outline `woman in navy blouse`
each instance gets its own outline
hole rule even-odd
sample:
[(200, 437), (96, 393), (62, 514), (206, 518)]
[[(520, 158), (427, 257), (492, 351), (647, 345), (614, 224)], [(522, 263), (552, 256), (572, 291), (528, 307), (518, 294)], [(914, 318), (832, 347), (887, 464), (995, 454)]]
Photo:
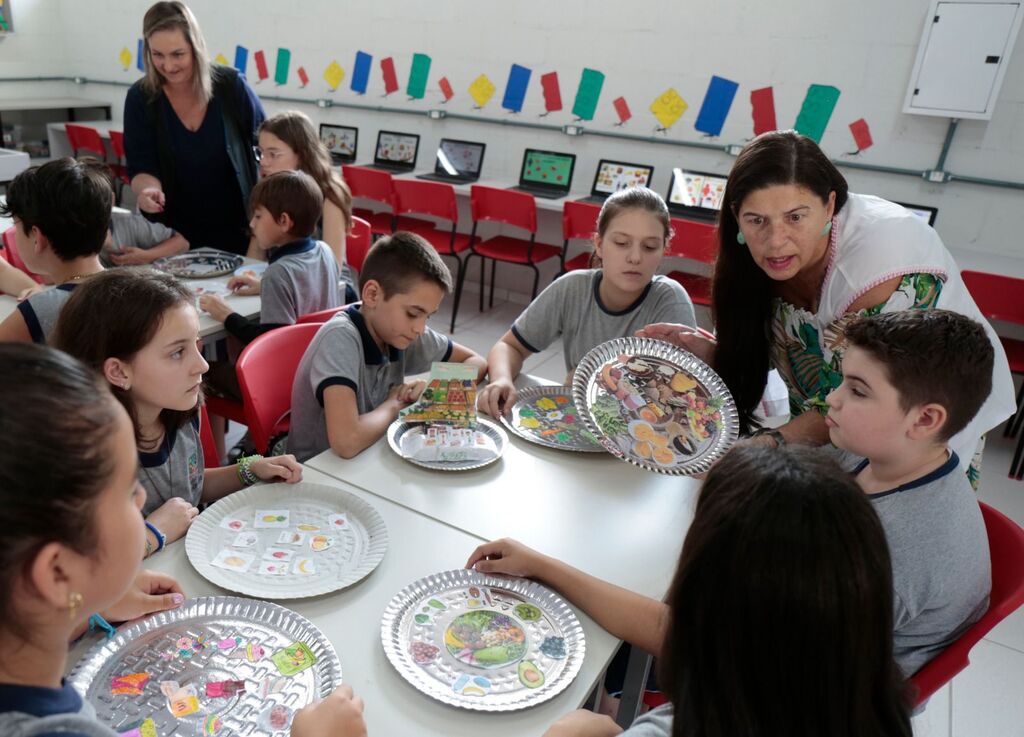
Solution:
[(145, 76), (131, 87), (125, 101), (124, 120), (126, 157), (131, 186), (142, 212), (182, 233), (193, 247), (212, 247), (244, 254), (248, 245), (248, 197), (258, 177), (254, 147), (257, 131), (265, 116), (262, 104), (240, 74), (231, 68), (210, 63), (201, 31), (191, 11), (181, 2), (157, 2), (147, 11), (143, 23)]

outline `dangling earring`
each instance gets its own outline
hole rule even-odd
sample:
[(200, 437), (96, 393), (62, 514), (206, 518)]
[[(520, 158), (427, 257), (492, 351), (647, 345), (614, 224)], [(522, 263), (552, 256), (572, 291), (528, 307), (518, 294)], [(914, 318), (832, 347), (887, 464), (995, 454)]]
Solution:
[(832, 222), (830, 219), (824, 226), (821, 233), (822, 236), (825, 236), (829, 234), (832, 228)]
[(70, 593), (68, 599), (69, 617), (70, 621), (75, 619), (78, 610), (81, 606), (84, 600), (82, 594), (77, 592)]
[(742, 231), (738, 231), (736, 236), (736, 240), (738, 244), (742, 245), (746, 245), (747, 241)]
[(129, 390), (130, 386), (129, 382), (126, 381), (122, 386), (123, 390), (127, 392)]

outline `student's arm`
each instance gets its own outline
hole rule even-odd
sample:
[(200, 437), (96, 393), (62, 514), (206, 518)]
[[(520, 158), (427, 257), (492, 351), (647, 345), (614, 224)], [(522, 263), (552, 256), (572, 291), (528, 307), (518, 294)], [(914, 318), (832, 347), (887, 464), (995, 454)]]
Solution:
[(26, 322), (19, 310), (14, 310), (0, 325), (0, 343), (7, 342), (32, 342), (32, 337), (30, 333)]
[(348, 385), (334, 384), (326, 388), (323, 393), (323, 401), (327, 434), (331, 449), (342, 458), (349, 459), (354, 457), (374, 443), (386, 433), (388, 427), (398, 416), (399, 410), (407, 404), (400, 395), (405, 385), (393, 387), (388, 396), (382, 404), (366, 414), (359, 414), (356, 392)]
[(601, 626), (617, 638), (624, 640), (656, 656), (660, 654), (668, 621), (668, 606), (662, 602), (637, 594), (594, 577), (553, 558), (541, 554), (511, 539), (502, 539), (476, 547), (465, 566), (486, 573), (495, 573), (532, 578), (545, 583), (583, 610)]
[(481, 381), (487, 374), (487, 361), (481, 356), (471, 349), (453, 341), (450, 355), (448, 359), (451, 362), (455, 362), (462, 363), (476, 367), (478, 371), (477, 376), (477, 381)]
[(136, 195), (139, 209), (145, 212), (154, 213), (163, 212), (166, 202), (162, 184), (158, 178), (149, 173), (140, 173), (131, 179), (131, 189)]
[(322, 240), (327, 244), (334, 255), (340, 270), (345, 261), (345, 254), (346, 236), (348, 225), (340, 208), (333, 202), (325, 199), (323, 214), (323, 227)]
[(17, 297), (27, 290), (33, 289), (41, 286), (25, 273), (19, 269), (7, 262), (6, 259), (0, 258), (0, 292)]
[[(253, 461), (248, 468), (261, 480), (293, 484), (302, 480), (302, 468), (293, 455), (287, 454)], [(239, 472), (239, 463), (229, 466), (205, 470), (202, 497), (203, 502), (210, 503), (244, 487)]]
[(515, 403), (517, 394), (513, 381), (519, 374), (526, 359), (532, 354), (510, 329), (493, 347), (487, 355), (486, 367), (489, 377), (489, 384), (480, 392), (478, 402), (480, 409), (497, 418)]
[(159, 259), (186, 252), (189, 248), (189, 242), (179, 232), (149, 249), (145, 249), (132, 246), (127, 246), (119, 252), (110, 252), (109, 257), (112, 262), (120, 266), (125, 265), (140, 265), (149, 264)]

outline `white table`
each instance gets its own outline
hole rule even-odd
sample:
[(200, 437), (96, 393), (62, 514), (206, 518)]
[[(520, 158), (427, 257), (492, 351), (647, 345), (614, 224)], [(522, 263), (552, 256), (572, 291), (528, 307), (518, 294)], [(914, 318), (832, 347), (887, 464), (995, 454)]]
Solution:
[[(303, 480), (341, 487), (364, 498), (378, 510), (388, 527), (389, 548), (380, 566), (365, 580), (343, 591), (314, 598), (281, 602), (321, 628), (335, 647), (342, 665), (343, 681), (366, 701), (365, 713), (369, 734), (390, 737), (421, 735), (523, 737), (539, 735), (559, 717), (583, 704), (618, 646), (618, 641), (577, 610), (586, 638), (586, 654), (581, 672), (564, 693), (537, 707), (510, 713), (478, 713), (444, 705), (421, 693), (408, 684), (388, 662), (380, 642), (380, 623), (385, 607), (395, 594), (412, 581), (433, 573), (462, 567), (470, 553), (482, 540), (379, 497), (374, 497), (307, 467)], [(178, 541), (146, 563), (147, 567), (174, 575), (189, 596), (232, 594), (199, 577), (187, 559), (184, 541)], [(75, 649), (69, 662), (75, 662), (96, 637)]]

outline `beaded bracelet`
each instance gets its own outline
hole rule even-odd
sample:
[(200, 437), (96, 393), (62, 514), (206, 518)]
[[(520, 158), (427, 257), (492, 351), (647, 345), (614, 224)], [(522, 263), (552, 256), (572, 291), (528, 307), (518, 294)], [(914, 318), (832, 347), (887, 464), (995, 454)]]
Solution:
[(257, 454), (240, 458), (237, 464), (237, 471), (240, 482), (247, 487), (257, 483), (260, 479), (250, 468), (252, 463), (263, 458), (263, 456)]

